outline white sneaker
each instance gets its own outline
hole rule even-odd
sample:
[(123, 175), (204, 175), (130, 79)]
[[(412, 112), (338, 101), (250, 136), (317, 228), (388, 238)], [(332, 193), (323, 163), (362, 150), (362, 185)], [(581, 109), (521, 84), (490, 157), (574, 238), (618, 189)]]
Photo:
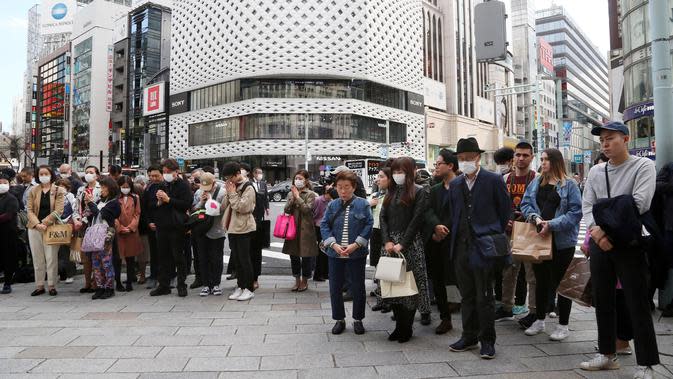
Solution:
[(548, 315), (549, 318), (557, 318), (558, 316), (556, 312), (552, 311), (553, 312), (549, 312)]
[(209, 287), (203, 287), (199, 295), (202, 297), (206, 297), (210, 294), (210, 290)]
[(65, 283), (68, 284), (72, 284), (74, 282), (74, 278), (72, 277), (68, 277), (67, 279), (66, 277)]
[(229, 296), (229, 300), (236, 300), (240, 297), (243, 292), (244, 291), (240, 288), (236, 288), (236, 290)]
[(611, 357), (598, 353), (595, 357), (588, 361), (582, 362), (580, 365), (580, 369), (588, 371), (611, 370), (616, 370), (620, 368), (620, 365), (617, 359), (617, 355)]
[(254, 293), (248, 290), (249, 289), (244, 289), (242, 293), (236, 300), (241, 301), (246, 301), (251, 299), (254, 297)]
[(525, 330), (525, 334), (529, 336), (533, 336), (538, 334), (545, 331), (545, 321), (543, 320), (536, 320), (529, 328)]
[(216, 296), (221, 296), (222, 294), (222, 290), (218, 287), (220, 286), (214, 286), (212, 290), (212, 294)]
[(636, 379), (652, 379), (653, 377), (653, 370), (651, 366), (638, 366), (634, 374), (633, 378)]
[(555, 330), (550, 336), (550, 340), (557, 341), (561, 341), (568, 337), (569, 335), (569, 330), (567, 325), (557, 325), (556, 329)]

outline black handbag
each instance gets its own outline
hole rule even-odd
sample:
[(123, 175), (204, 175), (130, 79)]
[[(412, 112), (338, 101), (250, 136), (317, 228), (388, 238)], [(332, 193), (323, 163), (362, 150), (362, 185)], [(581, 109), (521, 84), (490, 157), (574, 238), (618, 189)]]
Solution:
[(203, 209), (201, 209), (192, 213), (185, 224), (188, 230), (190, 230), (194, 237), (199, 237), (204, 235), (213, 227), (214, 217), (207, 215)]

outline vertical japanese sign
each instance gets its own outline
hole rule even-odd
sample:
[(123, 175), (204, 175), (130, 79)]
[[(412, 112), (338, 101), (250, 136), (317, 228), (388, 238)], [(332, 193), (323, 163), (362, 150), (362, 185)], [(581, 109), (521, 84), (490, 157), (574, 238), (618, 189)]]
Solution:
[(113, 94), (113, 46), (108, 44), (107, 59), (107, 75), (106, 98), (106, 112), (112, 112)]

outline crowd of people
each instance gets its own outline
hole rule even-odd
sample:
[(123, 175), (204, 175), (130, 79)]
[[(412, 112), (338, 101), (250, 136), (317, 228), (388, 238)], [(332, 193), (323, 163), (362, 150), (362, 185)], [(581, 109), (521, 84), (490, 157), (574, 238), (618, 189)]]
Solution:
[[(392, 297), (387, 283), (375, 279), (376, 289), (370, 293), (377, 299), (371, 311), (391, 312), (396, 325), (387, 339), (404, 343), (412, 339), (416, 312), (422, 325), (431, 325), (432, 305), (436, 305), (440, 320), (434, 331), (442, 335), (453, 329), (451, 314), (460, 311), (462, 336), (448, 346), (456, 354), (479, 347), (482, 359), (495, 358), (496, 322), (516, 319), (528, 337), (547, 332), (546, 317), (559, 318), (549, 338), (557, 342), (568, 338), (572, 300), (556, 293), (575, 256), (578, 240), (586, 239), (582, 250), (590, 257), (591, 284), (598, 329), (597, 355), (579, 366), (585, 370), (619, 369), (618, 355), (632, 354), (629, 340), (634, 341), (638, 378), (650, 378), (659, 358), (651, 313), (653, 289), (653, 259), (670, 268), (670, 259), (661, 248), (673, 241), (670, 215), (673, 169), (670, 164), (657, 178), (653, 161), (628, 155), (629, 131), (622, 123), (614, 122), (593, 128), (592, 133), (600, 138), (602, 154), (582, 184), (568, 174), (563, 154), (554, 148), (542, 151), (538, 169), (533, 168), (534, 148), (523, 140), (514, 149), (502, 148), (495, 153), (496, 173), (481, 167), (483, 152), (474, 138), (459, 139), (455, 152), (444, 148), (436, 157), (432, 183), (420, 176), (412, 157), (391, 158), (382, 164), (370, 197), (358, 176), (343, 165), (336, 170), (334, 179), (319, 196), (312, 190), (310, 172), (297, 170), (283, 212), (294, 220), (295, 234), (284, 241), (283, 252), (289, 255), (295, 284), (288, 290), (301, 293), (309, 289), (308, 280), (329, 281), (334, 335), (347, 329), (344, 301), (352, 301), (353, 332), (365, 334), (366, 264), (376, 267), (384, 257), (403, 257), (408, 278), (414, 282), (413, 294)], [(6, 247), (2, 253), (5, 281), (2, 293), (10, 293), (13, 276), (29, 250), (36, 284), (31, 296), (56, 295), (59, 278), (72, 284), (76, 261), (83, 265), (84, 283), (81, 293), (92, 293), (92, 299), (106, 299), (121, 291), (132, 291), (134, 283), (146, 284), (151, 296), (169, 295), (175, 287), (180, 298), (189, 295), (186, 280), (194, 260), (195, 279), (189, 288), (201, 288), (199, 296), (222, 295), (223, 255), (226, 238), (231, 252), (227, 273), (238, 282), (229, 300), (252, 300), (261, 274), (262, 250), (269, 238), (269, 204), (262, 170), (234, 162), (223, 165), (217, 178), (212, 167), (198, 168), (185, 177), (174, 159), (146, 169), (148, 176), (128, 177), (116, 165), (103, 177), (96, 166), (87, 166), (82, 183), (65, 163), (55, 172), (47, 166), (23, 169), (16, 179), (10, 169), (0, 173), (0, 236)], [(540, 237), (551, 237), (551, 259), (536, 263), (511, 257), (510, 244), (515, 222), (533, 223)], [(72, 244), (53, 245), (44, 232), (61, 222), (72, 225)], [(96, 238), (105, 239), (100, 250), (91, 251), (81, 247)], [(587, 224), (587, 236), (579, 236), (581, 220)], [(654, 209), (657, 200), (661, 209), (669, 209), (668, 216)], [(126, 267), (126, 281), (122, 283), (122, 260)]]

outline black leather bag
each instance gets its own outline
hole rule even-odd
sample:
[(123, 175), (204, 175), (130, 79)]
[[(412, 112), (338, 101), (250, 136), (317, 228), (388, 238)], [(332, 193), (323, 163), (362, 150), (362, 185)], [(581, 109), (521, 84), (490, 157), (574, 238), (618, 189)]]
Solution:
[(214, 217), (208, 216), (205, 212), (205, 210), (201, 209), (191, 214), (185, 224), (186, 226), (191, 232), (194, 237), (200, 237), (204, 235), (213, 227)]

